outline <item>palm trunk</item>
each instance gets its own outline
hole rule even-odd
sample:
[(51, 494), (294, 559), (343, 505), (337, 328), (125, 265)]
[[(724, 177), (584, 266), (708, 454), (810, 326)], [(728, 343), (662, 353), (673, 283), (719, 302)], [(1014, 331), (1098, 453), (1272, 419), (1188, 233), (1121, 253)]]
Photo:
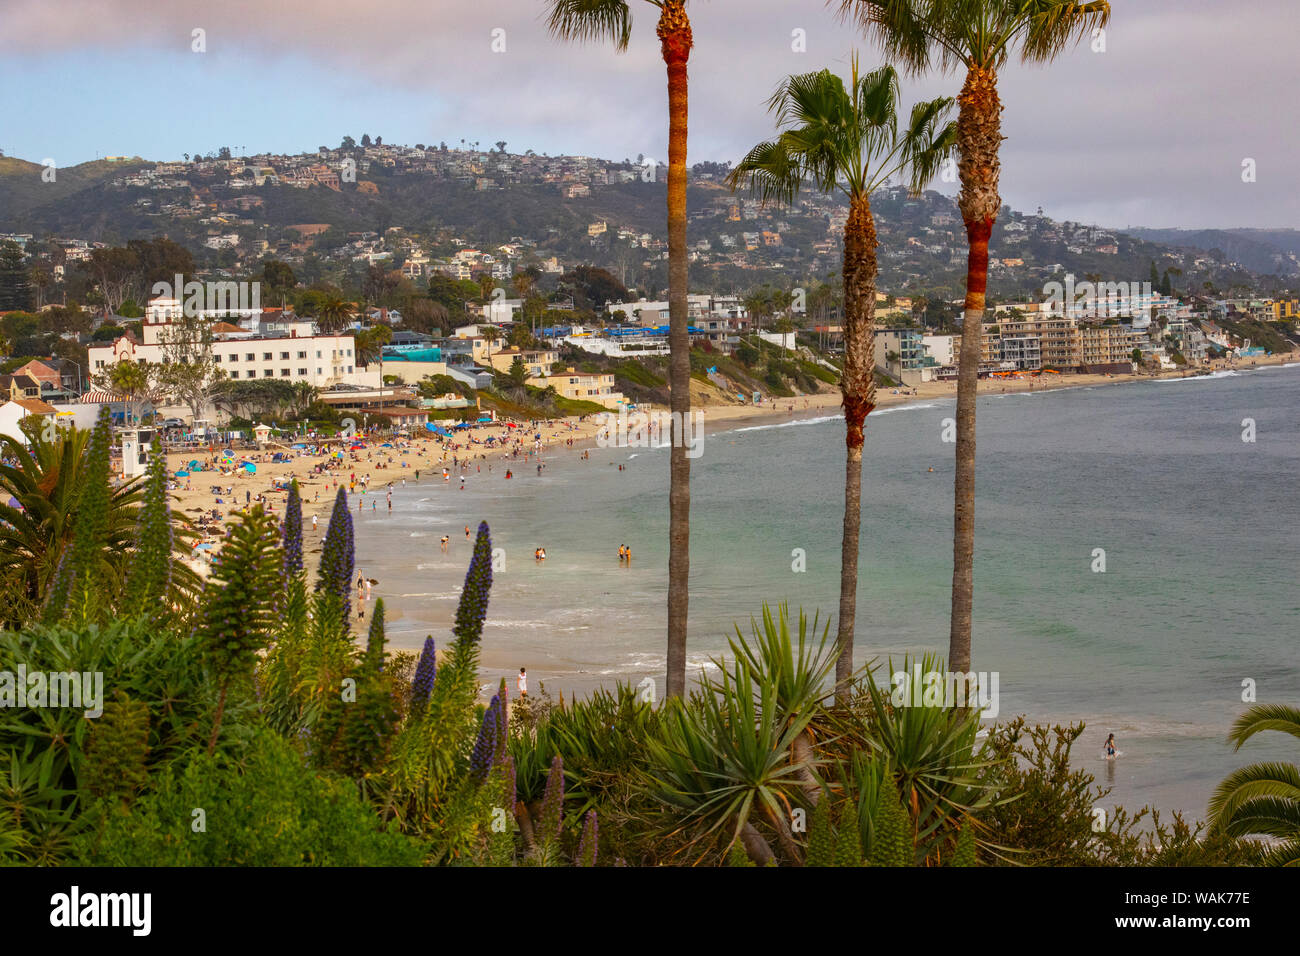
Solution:
[(669, 109), (670, 113), (667, 196), (667, 221), (669, 254), (670, 368), (670, 400), (674, 432), (670, 452), (670, 512), (667, 609), (668, 626), (666, 692), (669, 697), (685, 695), (689, 570), (689, 548), (690, 462), (685, 445), (690, 413), (690, 358), (687, 326), (686, 169), (688, 100), (687, 64), (692, 44), (692, 33), (682, 0), (665, 0), (657, 27), (663, 58), (667, 66)]
[(756, 828), (747, 821), (741, 829), (740, 838), (742, 845), (750, 859), (758, 866), (766, 866), (774, 858), (774, 854), (768, 842)]
[(874, 318), (877, 239), (868, 196), (854, 196), (845, 228), (843, 270), (845, 359), (841, 385), (846, 424), (845, 507), (843, 521), (836, 671), (836, 702), (847, 705), (852, 677), (861, 517), (861, 483), (865, 420), (875, 405), (874, 358)]
[(959, 99), (958, 136), (960, 188), (959, 205), (966, 227), (969, 245), (967, 287), (958, 372), (954, 493), (954, 525), (949, 670), (956, 672), (969, 672), (971, 659), (973, 583), (976, 404), (988, 267), (988, 241), (1001, 204), (998, 192), (1001, 105), (997, 93), (995, 72), (975, 68), (969, 71)]

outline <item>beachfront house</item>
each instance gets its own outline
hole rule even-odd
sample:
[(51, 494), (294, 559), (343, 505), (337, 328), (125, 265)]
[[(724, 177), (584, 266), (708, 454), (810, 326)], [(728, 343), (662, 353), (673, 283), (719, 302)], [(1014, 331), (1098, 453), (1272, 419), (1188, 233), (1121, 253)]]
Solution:
[(6, 401), (0, 406), (0, 434), (8, 435), (24, 445), (29, 443), (27, 437), (19, 426), (19, 422), (28, 417), (34, 417), (42, 423), (47, 420), (51, 422), (57, 421), (58, 412), (56, 408), (37, 398), (19, 398)]
[(542, 388), (553, 387), (562, 398), (594, 402), (614, 411), (627, 402), (621, 392), (617, 390), (614, 374), (579, 372), (570, 367), (563, 371), (545, 374), (530, 383)]

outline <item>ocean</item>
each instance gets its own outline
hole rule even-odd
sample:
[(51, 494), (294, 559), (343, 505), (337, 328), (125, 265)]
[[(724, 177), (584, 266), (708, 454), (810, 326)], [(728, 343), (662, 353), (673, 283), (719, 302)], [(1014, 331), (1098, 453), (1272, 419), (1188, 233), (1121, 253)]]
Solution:
[[(999, 720), (1022, 714), (1037, 722), (1087, 722), (1074, 759), (1114, 790), (1105, 803), (1183, 811), (1199, 820), (1218, 781), (1250, 761), (1295, 759), (1293, 743), (1255, 738), (1238, 754), (1225, 741), (1251, 687), (1260, 701), (1300, 702), (1300, 588), (1300, 365), (1215, 373), (1211, 376), (983, 397), (979, 400), (973, 670), (999, 673)], [(391, 647), (416, 649), (428, 633), (445, 644), (471, 548), (463, 529), (486, 519), (505, 564), (495, 576), (482, 654), (485, 684), (528, 667), (531, 688), (580, 695), (596, 686), (653, 678), (662, 690), (665, 655), (668, 450), (592, 448), (589, 461), (568, 449), (546, 455), (546, 468), (493, 456), (470, 467), (464, 487), (429, 476), (394, 491), (394, 512), (364, 510), (356, 514), (357, 561), (389, 608)], [(697, 674), (767, 602), (831, 618), (836, 613), (845, 452), (842, 417), (825, 415), (706, 432), (702, 455), (692, 462), (690, 669)], [(855, 661), (899, 662), (903, 654), (947, 650), (951, 572), (953, 446), (941, 439), (955, 402), (939, 399), (877, 411), (868, 420), (864, 461), (862, 536)], [(1115, 732), (1122, 757), (1103, 760), (1103, 741)], [(616, 557), (623, 543), (633, 550), (630, 568)]]

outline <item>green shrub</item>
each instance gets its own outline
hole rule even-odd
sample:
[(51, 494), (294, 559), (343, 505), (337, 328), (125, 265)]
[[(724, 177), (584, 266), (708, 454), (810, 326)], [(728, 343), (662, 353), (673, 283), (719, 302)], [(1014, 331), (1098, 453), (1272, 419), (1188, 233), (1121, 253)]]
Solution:
[(111, 800), (100, 801), (87, 811), (99, 818), (99, 826), (74, 840), (72, 858), (79, 865), (136, 866), (418, 866), (424, 854), (417, 841), (384, 828), (374, 810), (359, 797), (352, 781), (312, 770), (286, 740), (265, 729), (251, 738), (249, 747), (238, 759), (222, 753), (210, 756), (195, 748), (174, 768), (166, 768), (157, 779), (155, 789), (139, 798), (126, 814)]

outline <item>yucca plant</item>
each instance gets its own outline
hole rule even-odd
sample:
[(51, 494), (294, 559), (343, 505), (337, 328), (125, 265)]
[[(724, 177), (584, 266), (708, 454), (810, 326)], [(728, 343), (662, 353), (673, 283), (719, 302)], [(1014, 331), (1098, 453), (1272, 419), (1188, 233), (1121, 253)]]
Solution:
[[(908, 675), (907, 706), (897, 706), (871, 679), (862, 683), (871, 704), (868, 720), (856, 728), (842, 725), (847, 741), (887, 761), (887, 770), (909, 814), (918, 863), (943, 849), (962, 820), (1004, 798), (999, 796), (998, 760), (987, 758), (979, 741), (980, 717), (978, 710), (923, 704), (923, 675), (944, 673), (942, 659), (928, 654), (913, 668), (911, 658), (904, 658), (902, 671)], [(874, 835), (864, 830), (864, 845), (870, 849)], [(860, 765), (854, 775), (863, 784)]]
[(791, 832), (792, 811), (804, 801), (803, 772), (815, 768), (815, 758), (792, 759), (796, 741), (811, 721), (813, 713), (782, 715), (774, 681), (758, 679), (747, 662), (739, 661), (722, 670), (720, 679), (707, 679), (686, 705), (670, 699), (661, 714), (661, 735), (646, 741), (649, 764), (642, 778), (645, 793), (669, 810), (669, 819), (662, 824), (668, 835), (685, 839), (687, 848), (722, 837), (724, 847), (739, 840), (754, 862), (765, 864), (774, 857), (771, 845), (756, 824), (762, 824), (775, 833), (786, 859), (796, 865), (802, 862), (802, 853)]
[(735, 638), (728, 639), (733, 658), (744, 662), (759, 680), (772, 686), (780, 719), (789, 723), (806, 714), (811, 720), (793, 742), (793, 755), (803, 768), (800, 775), (808, 800), (815, 804), (820, 799), (821, 787), (811, 772), (814, 740), (809, 725), (823, 710), (833, 689), (828, 686), (828, 680), (837, 667), (837, 650), (829, 644), (829, 621), (818, 634), (819, 615), (815, 616), (810, 626), (805, 614), (800, 610), (797, 637), (791, 635), (788, 605), (780, 604), (775, 618), (768, 604), (762, 606), (762, 627), (751, 618), (752, 637), (746, 640), (737, 626)]
[[(1237, 837), (1260, 834), (1276, 841), (1267, 854), (1266, 864), (1278, 866), (1300, 867), (1300, 765), (1277, 762), (1252, 764), (1234, 771), (1216, 789), (1209, 806), (1213, 830)], [(1279, 731), (1300, 739), (1300, 708), (1279, 704), (1255, 704), (1235, 721), (1228, 738), (1238, 751), (1252, 736), (1265, 731)]]

